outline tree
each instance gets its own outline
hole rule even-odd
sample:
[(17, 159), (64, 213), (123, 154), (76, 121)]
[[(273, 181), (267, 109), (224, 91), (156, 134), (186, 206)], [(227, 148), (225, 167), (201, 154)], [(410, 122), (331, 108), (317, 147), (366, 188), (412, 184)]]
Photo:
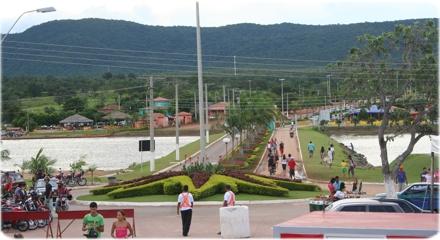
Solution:
[[(437, 65), (438, 32), (436, 24), (432, 21), (427, 21), (409, 26), (397, 25), (393, 32), (386, 32), (376, 36), (366, 34), (358, 38), (362, 46), (350, 50), (347, 60), (336, 64), (335, 69), (344, 80), (343, 84), (345, 89), (349, 91), (351, 96), (362, 96), (362, 100), (377, 99), (383, 111), (383, 118), (378, 130), (378, 139), (381, 153), (382, 171), (388, 198), (395, 196), (393, 181), (399, 167), (412, 152), (415, 144), (425, 135), (434, 134), (436, 121), (428, 121), (427, 119), (438, 119), (437, 106), (438, 72)], [(388, 160), (387, 143), (404, 132), (410, 132), (410, 141), (403, 152), (395, 160), (391, 168)], [(391, 114), (391, 107), (396, 105), (408, 112), (414, 112), (413, 116), (406, 116), (404, 127), (390, 128)], [(385, 136), (386, 131), (391, 132), (393, 136)]]
[(85, 109), (86, 101), (78, 97), (70, 97), (72, 98), (68, 98), (64, 103), (63, 108), (64, 111), (69, 111), (80, 112), (84, 110)]
[(91, 172), (92, 182), (91, 184), (94, 185), (94, 171), (96, 171), (97, 167), (95, 164), (93, 164), (89, 166), (88, 171), (89, 171)]
[(56, 163), (56, 159), (51, 159), (42, 153), (44, 148), (40, 148), (40, 149), (35, 157), (31, 157), (31, 159), (27, 161), (23, 161), (22, 165), (21, 166), (22, 170), (29, 170), (31, 174), (35, 174), (39, 171), (41, 171), (46, 174), (54, 172), (52, 166)]
[(86, 160), (85, 162), (86, 156), (87, 155), (81, 155), (79, 159), (80, 160), (75, 161), (70, 164), (69, 165), (72, 171), (81, 171), (86, 164), (87, 166)]

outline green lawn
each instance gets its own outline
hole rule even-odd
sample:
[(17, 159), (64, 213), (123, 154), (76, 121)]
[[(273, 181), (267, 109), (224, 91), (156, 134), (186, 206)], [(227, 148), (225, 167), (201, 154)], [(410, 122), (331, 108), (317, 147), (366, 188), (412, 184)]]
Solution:
[[(408, 180), (408, 182), (419, 182), (420, 180), (420, 174), (422, 171), (423, 167), (430, 168), (431, 164), (431, 158), (429, 154), (412, 154), (407, 158), (403, 164), (404, 169), (406, 173)], [(437, 161), (438, 163), (438, 158)]]
[[(106, 195), (92, 195), (90, 194), (77, 197), (78, 200), (93, 201), (100, 201), (123, 202), (172, 202), (177, 201), (177, 196), (171, 195), (151, 195), (135, 197), (114, 199), (110, 198)], [(246, 193), (236, 195), (236, 200), (240, 201), (241, 200), (280, 200), (297, 199), (312, 198), (320, 194), (322, 192), (298, 191), (289, 191), (288, 196), (284, 197), (267, 196), (263, 195), (245, 194)], [(202, 199), (201, 201), (223, 201), (223, 194), (218, 194)], [(327, 194), (325, 191), (321, 194)]]
[[(343, 151), (339, 143), (335, 141), (326, 135), (311, 128), (299, 128), (299, 136), (303, 158), (307, 174), (309, 178), (314, 179), (328, 181), (332, 177), (337, 175), (344, 180), (342, 176), (342, 170), (340, 166), (342, 159), (348, 160), (347, 155)], [(355, 176), (360, 180), (366, 182), (383, 182), (383, 178), (380, 167), (368, 169), (355, 168)], [(331, 143), (335, 146), (335, 158), (333, 162), (332, 169), (320, 164), (320, 152), (321, 145), (328, 149)], [(316, 149), (314, 155), (310, 160), (308, 156), (307, 145), (311, 140), (316, 145)]]
[[(311, 128), (299, 128), (299, 136), (301, 144), (301, 148), (307, 173), (309, 178), (328, 181), (330, 177), (338, 175), (341, 179), (342, 175), (342, 171), (340, 165), (342, 159), (347, 159), (347, 157), (338, 143), (326, 135)], [(409, 182), (420, 182), (420, 174), (424, 166), (425, 167), (429, 168), (431, 162), (429, 154), (411, 154), (405, 161), (403, 165), (407, 175)], [(380, 166), (375, 168), (367, 169), (355, 168), (355, 174), (359, 180), (366, 182), (383, 182), (383, 178)], [(331, 169), (320, 164), (320, 160), (319, 151), (321, 146), (328, 147), (332, 142), (335, 147), (335, 159)], [(311, 140), (316, 144), (316, 150), (312, 159), (308, 158), (307, 144)], [(393, 163), (390, 164), (392, 167)]]
[[(150, 170), (149, 162), (142, 164), (143, 170), (141, 173), (141, 165), (137, 164), (135, 167), (131, 168), (132, 172), (129, 172), (117, 175), (117, 178), (121, 180), (127, 180), (144, 176), (147, 176), (151, 174)], [(155, 161), (155, 166), (157, 171), (165, 168), (173, 164), (176, 162), (175, 157), (175, 150), (169, 154)], [(199, 140), (197, 140), (180, 148), (180, 158), (182, 161), (186, 153), (188, 157), (189, 156), (200, 150), (199, 149)], [(218, 139), (224, 135), (224, 133), (219, 133), (210, 135), (210, 141), (213, 142)]]
[(29, 98), (23, 99), (20, 101), (24, 110), (29, 111), (35, 113), (40, 113), (44, 112), (44, 108), (47, 107), (52, 107), (56, 109), (56, 110), (60, 110), (61, 106), (56, 103), (53, 96), (49, 96), (47, 97), (43, 97)]

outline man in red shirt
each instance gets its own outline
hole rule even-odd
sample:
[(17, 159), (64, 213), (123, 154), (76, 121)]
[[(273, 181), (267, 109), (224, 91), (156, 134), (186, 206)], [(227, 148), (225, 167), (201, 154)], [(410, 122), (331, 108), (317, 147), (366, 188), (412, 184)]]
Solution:
[(296, 163), (293, 157), (292, 158), (290, 153), (288, 156), (289, 156), (288, 167), (289, 165), (289, 174), (291, 179), (294, 179), (295, 177), (295, 171)]

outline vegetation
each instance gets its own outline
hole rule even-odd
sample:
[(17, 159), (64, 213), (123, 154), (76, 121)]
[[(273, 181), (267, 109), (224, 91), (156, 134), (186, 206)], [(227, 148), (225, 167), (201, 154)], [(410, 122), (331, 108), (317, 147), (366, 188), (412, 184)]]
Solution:
[[(379, 145), (381, 151), (382, 171), (388, 196), (392, 198), (395, 194), (393, 179), (397, 172), (400, 164), (404, 162), (413, 150), (414, 146), (423, 136), (436, 133), (436, 126), (438, 119), (438, 61), (437, 57), (438, 43), (438, 29), (434, 21), (428, 21), (421, 23), (417, 22), (411, 26), (397, 25), (394, 30), (377, 35), (365, 34), (359, 37), (360, 46), (350, 50), (346, 60), (333, 66), (339, 78), (343, 79), (343, 85), (349, 95), (364, 96), (363, 99), (371, 99), (373, 103), (377, 103), (383, 111), (381, 124), (378, 130)], [(387, 143), (404, 132), (408, 131), (411, 136), (410, 141), (403, 152), (396, 159), (396, 164), (392, 167), (390, 166), (387, 151)], [(390, 123), (393, 119), (391, 108), (396, 106), (408, 113), (400, 116), (406, 116), (403, 126), (399, 126), (392, 132), (392, 136), (385, 136), (385, 131), (390, 129)], [(369, 123), (373, 122), (368, 118)]]
[(10, 153), (8, 149), (2, 149), (1, 152), (1, 161), (5, 161), (10, 160)]
[(56, 159), (51, 159), (43, 154), (42, 155), (43, 149), (42, 147), (38, 152), (35, 157), (31, 157), (31, 159), (27, 161), (23, 161), (22, 165), (20, 167), (24, 170), (29, 170), (30, 173), (34, 175), (38, 172), (40, 171), (43, 173), (52, 173), (54, 170), (52, 166), (56, 163)]

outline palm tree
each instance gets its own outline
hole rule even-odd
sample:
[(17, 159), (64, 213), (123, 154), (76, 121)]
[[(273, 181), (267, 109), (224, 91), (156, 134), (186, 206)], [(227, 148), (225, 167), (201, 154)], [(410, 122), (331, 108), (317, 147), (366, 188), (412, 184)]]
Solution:
[(40, 148), (40, 149), (35, 157), (31, 157), (31, 159), (27, 161), (23, 161), (23, 163), (21, 166), (22, 170), (29, 170), (31, 174), (35, 174), (39, 171), (41, 171), (45, 173), (50, 173), (54, 172), (52, 166), (56, 163), (56, 159), (51, 159), (43, 154), (42, 155), (43, 149), (44, 148)]
[(92, 181), (92, 185), (94, 185), (94, 171), (96, 171), (97, 167), (95, 164), (93, 164), (89, 166), (88, 171), (92, 172), (91, 173)]

